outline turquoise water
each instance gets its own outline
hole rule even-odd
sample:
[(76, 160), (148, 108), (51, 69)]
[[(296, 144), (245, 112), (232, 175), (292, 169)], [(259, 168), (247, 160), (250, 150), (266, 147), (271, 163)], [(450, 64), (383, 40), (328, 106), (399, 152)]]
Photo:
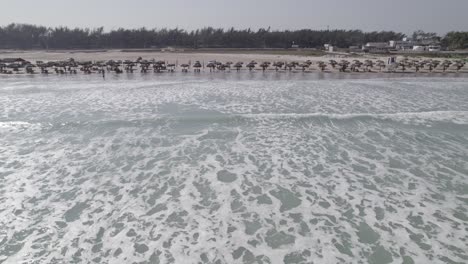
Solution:
[(0, 76), (0, 262), (7, 263), (468, 263), (468, 78), (317, 79), (315, 75), (265, 73), (219, 73), (215, 74), (106, 76), (106, 81), (96, 76)]

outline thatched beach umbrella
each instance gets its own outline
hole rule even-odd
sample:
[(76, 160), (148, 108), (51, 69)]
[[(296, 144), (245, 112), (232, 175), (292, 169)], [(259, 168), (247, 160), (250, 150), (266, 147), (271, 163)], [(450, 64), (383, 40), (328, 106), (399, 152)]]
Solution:
[(334, 60), (330, 60), (329, 63), (332, 67), (333, 68), (335, 68), (338, 64), (338, 62)]
[(381, 60), (377, 60), (376, 62), (376, 66), (379, 67), (379, 71), (381, 72), (383, 67), (384, 68), (386, 67), (385, 62)]
[(202, 67), (202, 63), (201, 65), (200, 61), (195, 61), (194, 65), (193, 66), (195, 70), (193, 71), (198, 72), (202, 71), (200, 70)]
[(371, 72), (373, 67), (374, 67), (374, 62), (371, 60), (365, 60), (363, 64), (364, 68), (365, 66), (366, 71)]
[(445, 60), (441, 65), (443, 69), (443, 73), (444, 72), (452, 65), (452, 62), (448, 60)]
[(459, 60), (457, 61), (456, 61), (454, 65), (455, 65), (457, 72), (458, 72), (465, 66), (465, 62), (460, 60)]
[(6, 68), (6, 64), (0, 61), (0, 73), (4, 73), (4, 69)]
[(182, 68), (182, 72), (188, 72), (188, 68), (191, 66), (188, 64), (182, 64), (180, 65)]
[(239, 62), (235, 63), (233, 67), (236, 68), (237, 72), (238, 71), (243, 67), (243, 62)]
[(260, 66), (264, 72), (270, 65), (270, 62), (262, 62), (260, 65)]
[(252, 61), (250, 62), (245, 66), (250, 70), (248, 71), (252, 71), (255, 67), (257, 63), (258, 62)]
[(170, 72), (174, 72), (175, 70), (176, 64), (172, 63), (167, 64), (166, 66), (169, 71)]
[(302, 70), (303, 72), (308, 68), (310, 67), (310, 64), (306, 63), (301, 63), (297, 66), (303, 69)]
[(273, 65), (274, 66), (276, 71), (277, 71), (283, 67), (284, 65), (284, 63), (282, 62), (274, 62)]
[(290, 62), (285, 65), (285, 68), (289, 69), (289, 71), (291, 71), (300, 63), (296, 62), (292, 61), (294, 62)]
[(207, 67), (210, 69), (210, 73), (211, 72), (215, 70), (217, 66), (217, 62), (215, 61), (211, 61), (205, 66)]
[(318, 67), (322, 72), (326, 69), (327, 65), (326, 63), (322, 61), (318, 61), (318, 63), (317, 61)]

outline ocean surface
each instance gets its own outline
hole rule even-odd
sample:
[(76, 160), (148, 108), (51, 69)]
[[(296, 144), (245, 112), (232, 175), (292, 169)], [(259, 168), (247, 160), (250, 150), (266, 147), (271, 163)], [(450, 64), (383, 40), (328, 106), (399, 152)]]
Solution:
[(468, 263), (468, 78), (385, 78), (363, 79), (359, 77), (340, 79), (301, 73), (257, 73), (108, 75), (105, 80), (98, 76), (0, 76), (0, 263), (378, 263)]

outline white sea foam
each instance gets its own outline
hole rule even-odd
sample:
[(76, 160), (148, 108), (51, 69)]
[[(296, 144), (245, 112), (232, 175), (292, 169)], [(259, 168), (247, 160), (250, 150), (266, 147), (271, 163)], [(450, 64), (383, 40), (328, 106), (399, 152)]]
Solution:
[[(465, 83), (455, 79), (427, 81), (419, 79), (365, 80), (287, 80), (239, 75), (234, 77), (180, 76), (155, 76), (130, 79), (108, 76), (106, 81), (79, 76), (60, 79), (54, 76), (19, 81), (12, 78), (6, 79), (5, 87), (15, 86), (17, 90), (0, 91), (0, 168), (0, 261), (15, 263), (28, 261), (41, 263), (68, 262), (126, 263), (130, 262), (191, 263), (328, 263), (402, 262), (409, 257), (418, 263), (464, 262), (467, 255), (466, 226), (468, 155), (467, 105), (468, 93)], [(30, 92), (37, 83), (40, 91)]]
[(8, 132), (12, 132), (30, 130), (36, 130), (41, 129), (42, 125), (37, 123), (33, 123), (20, 121), (7, 121), (5, 122), (0, 122), (0, 132), (6, 133)]

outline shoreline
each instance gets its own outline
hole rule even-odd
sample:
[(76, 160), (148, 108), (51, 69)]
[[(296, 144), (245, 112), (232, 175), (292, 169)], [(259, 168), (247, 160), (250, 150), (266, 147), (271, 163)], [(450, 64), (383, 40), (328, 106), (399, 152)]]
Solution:
[(458, 73), (447, 72), (445, 73), (414, 73), (410, 72), (402, 73), (393, 73), (377, 72), (373, 73), (339, 72), (322, 72), (310, 71), (306, 72), (298, 71), (277, 72), (273, 70), (264, 71), (252, 71), (244, 70), (239, 72), (235, 71), (217, 72), (191, 72), (185, 73), (181, 72), (141, 73), (124, 73), (120, 74), (110, 73), (106, 74), (105, 78), (98, 74), (65, 74), (61, 75), (53, 73), (49, 74), (43, 74), (39, 73), (31, 74), (0, 74), (0, 80), (12, 78), (23, 79), (46, 78), (58, 77), (68, 79), (103, 80), (129, 80), (142, 79), (167, 80), (172, 77), (179, 78), (221, 79), (229, 78), (243, 80), (376, 80), (413, 79), (424, 79), (428, 80), (435, 79), (445, 79), (449, 78), (462, 80), (468, 78), (468, 72)]

